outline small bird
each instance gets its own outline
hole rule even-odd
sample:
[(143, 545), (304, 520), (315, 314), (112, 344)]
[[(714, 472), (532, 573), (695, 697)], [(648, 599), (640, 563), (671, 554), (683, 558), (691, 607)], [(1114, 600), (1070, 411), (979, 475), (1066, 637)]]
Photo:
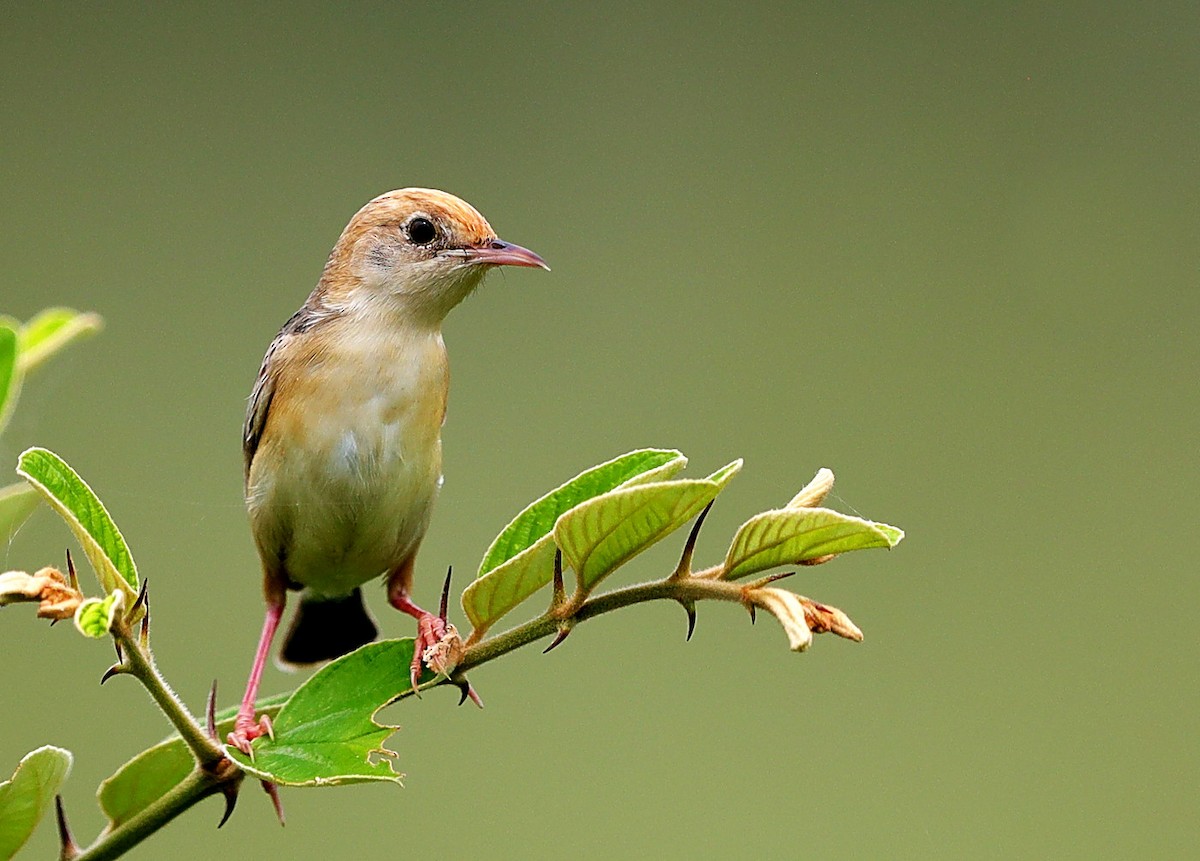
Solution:
[(415, 559), (442, 481), (441, 427), (446, 413), (449, 365), (440, 327), (448, 313), (476, 288), (487, 271), (499, 265), (550, 268), (534, 251), (500, 240), (482, 215), (465, 201), (439, 190), (406, 187), (374, 198), (353, 216), (332, 250), (316, 288), (270, 344), (251, 394), (243, 434), (246, 506), (263, 570), (266, 616), (247, 687), (229, 742), (249, 754), (250, 741), (271, 729), (265, 717), (256, 722), (254, 707), (261, 675), (290, 590), (304, 590), (279, 656), (286, 664), (312, 664), (338, 657), (375, 638), (377, 630), (362, 601), (361, 585), (385, 577), (389, 604), (418, 620), (418, 637), (411, 671), (414, 685), (421, 672), (422, 653), (445, 635), (445, 620), (422, 609), (410, 597)]

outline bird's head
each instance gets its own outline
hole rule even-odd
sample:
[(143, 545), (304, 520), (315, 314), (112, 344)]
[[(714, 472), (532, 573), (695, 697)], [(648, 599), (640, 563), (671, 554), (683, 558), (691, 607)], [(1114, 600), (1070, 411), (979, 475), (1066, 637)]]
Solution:
[(385, 193), (366, 204), (349, 222), (330, 255), (318, 291), (329, 304), (398, 311), (436, 325), (478, 285), (484, 274), (492, 268), (504, 265), (549, 268), (538, 254), (498, 238), (484, 217), (473, 206), (450, 194), (434, 189), (408, 188)]

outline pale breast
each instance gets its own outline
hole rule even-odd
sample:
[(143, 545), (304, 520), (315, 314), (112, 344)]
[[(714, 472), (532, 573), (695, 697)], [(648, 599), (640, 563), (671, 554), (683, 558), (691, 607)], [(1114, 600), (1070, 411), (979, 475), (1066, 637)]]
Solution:
[(278, 389), (267, 420), (270, 424), (252, 466), (247, 491), (252, 521), (261, 549), (277, 547), (288, 578), (322, 594), (340, 595), (402, 563), (415, 549), (427, 527), (441, 477), (440, 426), (444, 415), (447, 367), (444, 347), (437, 333), (417, 335), (371, 330), (340, 333), (304, 358), (304, 365)]

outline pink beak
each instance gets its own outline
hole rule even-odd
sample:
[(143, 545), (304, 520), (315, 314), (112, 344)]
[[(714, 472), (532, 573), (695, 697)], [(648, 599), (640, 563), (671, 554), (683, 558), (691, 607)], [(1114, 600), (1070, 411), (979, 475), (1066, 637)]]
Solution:
[(546, 263), (538, 254), (521, 246), (506, 242), (499, 239), (491, 239), (477, 247), (466, 249), (465, 256), (469, 262), (500, 266), (504, 265), (540, 268), (550, 271), (550, 267)]

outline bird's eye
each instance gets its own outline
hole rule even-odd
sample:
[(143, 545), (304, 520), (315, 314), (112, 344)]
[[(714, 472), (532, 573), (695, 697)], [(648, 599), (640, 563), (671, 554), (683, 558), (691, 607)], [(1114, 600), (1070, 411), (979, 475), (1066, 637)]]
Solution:
[(407, 233), (411, 242), (418, 245), (424, 245), (430, 243), (436, 238), (437, 230), (431, 221), (422, 217), (418, 217), (411, 220), (407, 227)]

